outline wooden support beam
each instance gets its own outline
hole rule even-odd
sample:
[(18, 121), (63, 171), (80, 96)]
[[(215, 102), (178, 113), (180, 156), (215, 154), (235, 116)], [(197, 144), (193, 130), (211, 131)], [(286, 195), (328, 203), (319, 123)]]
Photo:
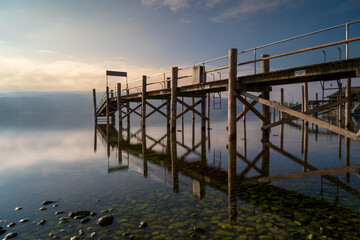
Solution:
[[(229, 65), (229, 70), (228, 91), (228, 134), (229, 140), (234, 139), (236, 139), (236, 105), (235, 90), (236, 86), (237, 70), (237, 49), (235, 48), (231, 48), (233, 49), (229, 49), (229, 59), (228, 57)], [(229, 157), (228, 162), (230, 162), (231, 161)]]
[(123, 118), (129, 117), (132, 112), (133, 114), (133, 112), (141, 117), (141, 113), (140, 115), (137, 111), (136, 113), (136, 110), (141, 107), (141, 104), (137, 105), (136, 107), (132, 109), (129, 107), (128, 109), (130, 110), (121, 118), (125, 119)]
[[(280, 105), (283, 106), (284, 104), (284, 90), (282, 87), (280, 90)], [(279, 120), (282, 120), (283, 118), (283, 114), (280, 110), (279, 112)]]
[[(304, 114), (309, 115), (313, 115), (313, 114), (317, 115), (317, 113), (323, 110), (329, 109), (330, 108), (335, 107), (346, 102), (360, 97), (360, 93), (356, 94), (355, 94), (349, 97), (343, 98), (337, 101), (332, 102), (318, 107), (310, 110), (304, 113)], [(283, 119), (277, 122), (263, 126), (263, 129), (266, 129), (274, 127), (297, 119), (297, 117), (291, 116), (288, 117)]]
[(106, 90), (106, 121), (108, 125), (109, 123), (109, 88), (107, 85)]
[(119, 130), (121, 133), (122, 127), (122, 112), (121, 95), (121, 83), (117, 83), (117, 106), (118, 118)]
[(261, 120), (266, 121), (266, 120), (262, 114), (257, 110), (248, 102), (240, 95), (237, 93), (235, 94), (236, 98), (240, 101), (249, 109), (257, 116), (261, 119)]
[(96, 91), (97, 90), (93, 89), (93, 100), (94, 114), (94, 119), (96, 124), (97, 120), (97, 112), (96, 109), (97, 111), (96, 106)]
[(171, 106), (170, 123), (170, 127), (172, 132), (175, 132), (176, 130), (176, 122), (177, 116), (176, 118), (177, 106), (177, 94), (178, 76), (178, 67), (173, 67), (172, 70), (171, 97)]
[(144, 75), (142, 77), (142, 91), (141, 108), (141, 127), (144, 128), (146, 124), (146, 91), (147, 81), (147, 77), (148, 76)]
[(291, 109), (289, 109), (278, 104), (272, 102), (266, 99), (257, 97), (251, 94), (245, 92), (241, 92), (241, 94), (249, 98), (257, 101), (264, 105), (271, 107), (273, 107), (286, 113), (294, 116), (303, 120), (308, 121), (331, 131), (342, 135), (346, 137), (348, 137), (356, 141), (360, 141), (360, 136), (356, 133), (347, 130), (315, 118)]
[(162, 115), (166, 118), (167, 118), (167, 115), (160, 110), (163, 107), (167, 105), (167, 102), (165, 102), (158, 107), (153, 106), (152, 104), (147, 101), (146, 100), (146, 104), (150, 106), (150, 107), (154, 109), (154, 110), (147, 114), (146, 117), (147, 118), (156, 112), (160, 113)]
[[(247, 114), (248, 110), (249, 111), (251, 110), (245, 106), (247, 105), (244, 105), (244, 110), (236, 117), (236, 121), (238, 121)], [(251, 106), (255, 106), (258, 102), (257, 101), (253, 101), (249, 104), (251, 104)], [(259, 97), (263, 96), (261, 94), (260, 93)]]
[(190, 111), (190, 110), (197, 114), (202, 118), (205, 118), (205, 120), (209, 119), (203, 114), (195, 109), (196, 106), (201, 103), (202, 100), (197, 101), (195, 104), (196, 105), (191, 106), (187, 104), (179, 99), (177, 99), (178, 102), (186, 107), (187, 109), (181, 113), (177, 116), (176, 117), (176, 118), (180, 117), (188, 111)]
[[(267, 124), (271, 123), (271, 118), (270, 107), (266, 105), (262, 104), (262, 114), (264, 118), (263, 119), (263, 126), (267, 125)], [(268, 73), (270, 70), (269, 54), (264, 54), (261, 56), (262, 60), (261, 62), (262, 68), (262, 73)], [(265, 129), (263, 130), (262, 131), (262, 142), (268, 142), (270, 137), (270, 131), (269, 129)], [(267, 100), (271, 99), (270, 98), (270, 92), (268, 91), (263, 91), (262, 93), (262, 97)], [(266, 162), (268, 160), (267, 158)]]

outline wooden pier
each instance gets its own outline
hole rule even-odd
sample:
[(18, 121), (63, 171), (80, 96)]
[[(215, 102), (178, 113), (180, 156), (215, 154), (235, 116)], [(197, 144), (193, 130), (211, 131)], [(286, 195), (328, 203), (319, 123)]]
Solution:
[[(319, 112), (348, 103), (360, 97), (360, 94), (348, 95), (336, 101), (309, 109), (307, 82), (331, 81), (339, 79), (348, 79), (360, 77), (360, 58), (349, 59), (272, 71), (270, 69), (270, 60), (291, 55), (343, 44), (359, 41), (360, 37), (354, 38), (294, 51), (273, 56), (262, 55), (261, 59), (237, 63), (238, 49), (230, 49), (228, 57), (229, 62), (227, 66), (215, 69), (205, 70), (205, 66), (195, 65), (192, 70), (192, 75), (179, 77), (179, 67), (172, 67), (171, 78), (157, 82), (148, 82), (147, 76), (142, 76), (142, 84), (131, 88), (127, 86), (123, 89), (119, 82), (115, 93), (107, 88), (104, 96), (98, 104), (96, 100), (96, 91), (93, 89), (94, 101), (94, 116), (96, 121), (102, 117), (106, 118), (106, 123), (114, 123), (117, 112), (119, 125), (122, 126), (123, 119), (127, 118), (129, 123), (130, 116), (135, 113), (141, 117), (141, 126), (145, 127), (147, 118), (157, 112), (166, 119), (172, 132), (176, 132), (176, 120), (188, 112), (192, 112), (201, 117), (201, 129), (205, 130), (207, 120), (209, 124), (209, 117), (206, 99), (210, 93), (228, 92), (228, 134), (230, 139), (236, 139), (236, 123), (250, 110), (263, 121), (262, 129), (265, 142), (268, 137), (270, 128), (298, 118), (317, 125), (356, 141), (360, 141), (360, 131), (354, 132), (348, 130), (350, 111), (345, 109), (345, 128), (325, 122), (316, 117)], [(272, 86), (297, 84), (295, 83), (303, 83), (303, 100), (301, 112), (270, 101), (270, 94)], [(256, 63), (261, 61), (262, 67), (262, 73), (244, 76), (237, 76), (237, 68), (243, 65)], [(215, 71), (228, 69), (228, 78), (215, 81), (207, 81), (207, 74)], [(271, 123), (270, 107), (288, 115), (277, 122)], [(239, 115), (236, 111), (236, 103), (238, 99), (246, 107)], [(184, 86), (179, 86), (179, 80), (184, 78), (192, 79), (192, 83)], [(149, 91), (147, 87), (162, 84), (163, 88)], [(187, 98), (200, 99), (190, 105), (183, 99)], [(159, 106), (155, 106), (147, 100), (161, 100), (162, 102)], [(262, 113), (255, 109), (254, 104), (262, 103)], [(182, 106), (182, 112), (177, 113), (177, 104)], [(129, 92), (136, 89), (141, 89), (141, 92)], [(131, 106), (132, 101), (137, 103), (135, 107)], [(151, 109), (150, 113), (146, 111), (147, 107)], [(200, 110), (195, 109), (200, 104)], [(253, 95), (257, 91), (260, 95)], [(248, 103), (247, 99), (253, 101)]]

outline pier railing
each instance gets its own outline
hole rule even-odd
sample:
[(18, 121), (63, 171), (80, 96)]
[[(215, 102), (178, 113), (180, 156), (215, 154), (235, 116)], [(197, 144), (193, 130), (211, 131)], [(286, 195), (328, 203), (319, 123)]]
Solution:
[[(253, 65), (253, 74), (257, 74), (257, 64), (265, 59), (273, 59), (292, 55), (330, 47), (345, 44), (345, 58), (349, 59), (349, 43), (352, 42), (359, 41), (360, 37), (349, 38), (349, 26), (360, 23), (360, 20), (350, 22), (326, 28), (300, 35), (273, 42), (237, 52), (238, 56), (247, 53), (253, 53), (252, 59), (250, 60), (239, 62), (237, 66)], [(345, 39), (343, 40), (333, 42), (315, 46), (291, 51), (264, 58), (258, 58), (259, 50), (260, 50), (285, 43), (295, 40), (304, 38), (337, 29), (343, 28), (345, 26)], [(204, 71), (204, 74), (216, 72), (220, 73), (218, 79), (213, 75), (213, 81), (221, 80), (221, 75), (230, 67), (223, 62), (228, 60), (229, 55), (225, 55), (220, 57), (178, 68), (179, 74), (178, 79), (183, 81), (179, 81), (179, 85), (186, 85), (186, 79), (192, 78), (192, 68), (198, 66), (208, 66), (210, 69)], [(171, 70), (169, 71), (147, 76), (147, 80), (146, 85), (152, 87), (152, 89), (166, 89), (167, 82), (172, 81), (171, 76)], [(131, 80), (127, 83), (126, 87), (121, 89), (121, 92), (132, 93), (141, 92), (142, 86), (142, 78)], [(106, 96), (103, 96), (101, 101), (98, 106), (101, 106), (106, 99)], [(117, 92), (115, 88), (115, 93), (114, 97), (117, 97)], [(251, 74), (249, 69), (247, 69), (246, 73)]]

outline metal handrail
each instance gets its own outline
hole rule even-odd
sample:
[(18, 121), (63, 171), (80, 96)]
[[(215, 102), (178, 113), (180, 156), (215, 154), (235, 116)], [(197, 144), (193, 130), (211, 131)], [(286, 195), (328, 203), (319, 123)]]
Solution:
[[(264, 60), (262, 59), (256, 59), (256, 50), (271, 46), (282, 43), (301, 38), (331, 30), (346, 26), (348, 27), (349, 25), (359, 23), (360, 21), (360, 20), (356, 20), (350, 22), (322, 29), (308, 33), (288, 38), (278, 41), (258, 46), (258, 47), (251, 48), (246, 50), (238, 51), (237, 54), (241, 54), (249, 52), (254, 51), (254, 60), (245, 62), (238, 64), (239, 65), (244, 65), (250, 63), (254, 63)], [(183, 70), (188, 69), (192, 67), (200, 65), (204, 65), (208, 63), (224, 59), (228, 57), (228, 55), (227, 55), (220, 57), (194, 64), (182, 67), (179, 67), (178, 70)], [(212, 69), (205, 71), (205, 73), (208, 73), (216, 71), (223, 70), (228, 68), (228, 66)], [(163, 74), (170, 73), (171, 73), (171, 71), (167, 71), (169, 72), (155, 74), (148, 77), (149, 78), (155, 77)], [(130, 82), (128, 83), (132, 83), (137, 82), (142, 80), (141, 78)], [(131, 88), (127, 88), (121, 91), (137, 88), (135, 87)], [(152, 84), (159, 83), (161, 82), (154, 82), (156, 83), (152, 83)], [(150, 83), (146, 85), (151, 85), (151, 83)], [(271, 57), (269, 59), (273, 58), (275, 57)], [(355, 40), (353, 41), (357, 41), (359, 40)], [(341, 44), (343, 43), (338, 43)]]

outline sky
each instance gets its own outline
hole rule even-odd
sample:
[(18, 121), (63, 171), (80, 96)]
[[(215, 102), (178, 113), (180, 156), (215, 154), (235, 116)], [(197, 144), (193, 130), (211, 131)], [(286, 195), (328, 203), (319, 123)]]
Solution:
[[(105, 70), (127, 71), (129, 82), (138, 79), (143, 75), (149, 76), (171, 70), (172, 66), (187, 66), (207, 60), (227, 55), (230, 48), (245, 50), (290, 37), (349, 22), (359, 20), (360, 0), (177, 0), (4, 0), (0, 0), (0, 92), (53, 91), (87, 91), (95, 88), (101, 91), (105, 88)], [(258, 51), (257, 57), (264, 53), (274, 54), (343, 39), (346, 31), (342, 28), (313, 38), (297, 40), (292, 43)], [(323, 62), (323, 54), (319, 50), (315, 56), (304, 56), (297, 58), (295, 64)], [(350, 47), (350, 57), (360, 57), (360, 46), (353, 43)], [(360, 36), (360, 23), (350, 26), (350, 37)], [(272, 69), (287, 67), (289, 62), (295, 59), (273, 62)], [(327, 61), (338, 59), (338, 51), (334, 48), (327, 53)], [(239, 70), (239, 75), (253, 72), (252, 65)], [(206, 65), (207, 68), (226, 65), (226, 61)], [(249, 60), (254, 56), (249, 53), (246, 57), (239, 56), (239, 60)], [(111, 84), (122, 80), (110, 78)], [(343, 59), (345, 47), (341, 46)]]

